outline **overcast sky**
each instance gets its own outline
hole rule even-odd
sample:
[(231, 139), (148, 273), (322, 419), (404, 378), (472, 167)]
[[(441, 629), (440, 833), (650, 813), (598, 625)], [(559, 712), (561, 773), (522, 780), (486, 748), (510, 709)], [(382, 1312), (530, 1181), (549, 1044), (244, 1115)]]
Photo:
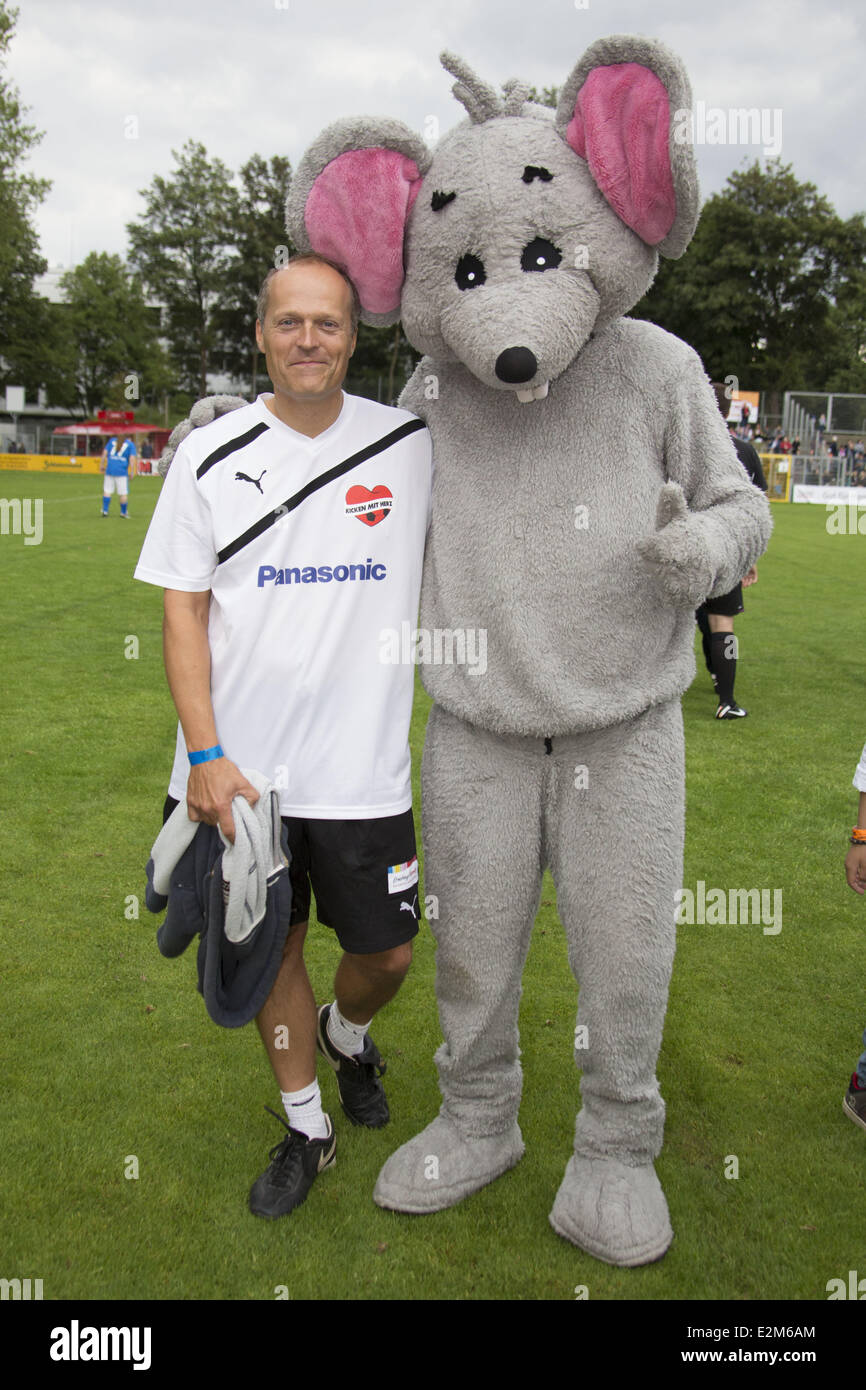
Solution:
[[(720, 110), (753, 107), (766, 110), (766, 135), (800, 180), (812, 180), (844, 217), (866, 209), (866, 4), (859, 0), (724, 0), (423, 0), (44, 0), (19, 0), (20, 14), (8, 67), (35, 126), (46, 133), (29, 165), (53, 184), (37, 218), (43, 253), (53, 266), (77, 264), (91, 250), (126, 253), (126, 224), (144, 210), (139, 190), (174, 168), (171, 152), (192, 137), (235, 170), (253, 153), (287, 155), (294, 166), (319, 129), (337, 117), (368, 113), (396, 116), (421, 132), (428, 117), (436, 115), (444, 132), (466, 114), (450, 94), (452, 80), (437, 61), (443, 47), (459, 53), (493, 86), (514, 75), (541, 87), (561, 85), (589, 42), (611, 33), (637, 33), (660, 39), (682, 56), (691, 79), (695, 101)], [(703, 196), (719, 190), (730, 171), (762, 154), (761, 145), (702, 144), (696, 149)]]

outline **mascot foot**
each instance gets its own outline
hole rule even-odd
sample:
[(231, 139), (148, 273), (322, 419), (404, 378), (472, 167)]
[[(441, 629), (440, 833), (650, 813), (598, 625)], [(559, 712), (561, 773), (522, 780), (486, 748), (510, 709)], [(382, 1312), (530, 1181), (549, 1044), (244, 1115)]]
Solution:
[(666, 1198), (652, 1164), (632, 1169), (614, 1158), (591, 1158), (575, 1154), (570, 1160), (550, 1214), (551, 1225), (558, 1234), (597, 1258), (610, 1264), (628, 1267), (650, 1263), (664, 1256), (673, 1239)]
[(374, 1201), (381, 1207), (412, 1214), (422, 1214), (446, 1209), (483, 1187), (517, 1164), (525, 1151), (522, 1137), (517, 1123), (502, 1134), (483, 1138), (465, 1137), (448, 1118), (440, 1115), (425, 1130), (394, 1153), (381, 1170), (373, 1195)]

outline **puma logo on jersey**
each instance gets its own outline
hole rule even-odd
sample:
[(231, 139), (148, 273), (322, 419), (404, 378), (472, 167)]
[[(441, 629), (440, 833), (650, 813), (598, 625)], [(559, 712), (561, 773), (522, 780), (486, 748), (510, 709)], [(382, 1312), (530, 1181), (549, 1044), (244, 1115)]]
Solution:
[(257, 488), (259, 492), (263, 495), (263, 490), (260, 485), (261, 481), (267, 470), (263, 470), (258, 479), (251, 478), (243, 472), (239, 471), (235, 473), (235, 480), (242, 481), (246, 481), (254, 484)]

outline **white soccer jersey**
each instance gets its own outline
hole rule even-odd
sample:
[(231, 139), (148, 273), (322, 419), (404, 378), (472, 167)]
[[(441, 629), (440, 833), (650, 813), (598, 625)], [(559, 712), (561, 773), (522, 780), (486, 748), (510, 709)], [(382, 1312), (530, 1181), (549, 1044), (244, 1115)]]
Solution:
[[(414, 686), (414, 664), (389, 664), (394, 632), (417, 621), (425, 537), (429, 519), (432, 464), (430, 435), (413, 414), (343, 393), (342, 411), (333, 425), (313, 439), (296, 432), (270, 412), (264, 398), (191, 432), (174, 457), (144, 543), (134, 577), (162, 587), (193, 592), (210, 591), (211, 694), (219, 743), (233, 763), (261, 771), (279, 788), (282, 815), (331, 819), (367, 819), (398, 814), (411, 807), (409, 728)], [(321, 475), (399, 429), (404, 435), (285, 511), (282, 505)], [(190, 767), (180, 726), (169, 794), (183, 799)]]

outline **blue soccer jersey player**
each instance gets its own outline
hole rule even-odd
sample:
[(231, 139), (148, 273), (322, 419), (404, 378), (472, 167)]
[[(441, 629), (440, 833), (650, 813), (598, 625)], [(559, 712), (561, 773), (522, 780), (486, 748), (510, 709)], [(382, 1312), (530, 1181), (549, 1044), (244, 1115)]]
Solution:
[(121, 437), (114, 436), (109, 439), (102, 457), (102, 468), (105, 474), (103, 489), (102, 516), (107, 517), (112, 494), (117, 491), (120, 504), (120, 513), (123, 518), (128, 516), (128, 479), (130, 465), (136, 457), (136, 448), (130, 437), (126, 435)]

